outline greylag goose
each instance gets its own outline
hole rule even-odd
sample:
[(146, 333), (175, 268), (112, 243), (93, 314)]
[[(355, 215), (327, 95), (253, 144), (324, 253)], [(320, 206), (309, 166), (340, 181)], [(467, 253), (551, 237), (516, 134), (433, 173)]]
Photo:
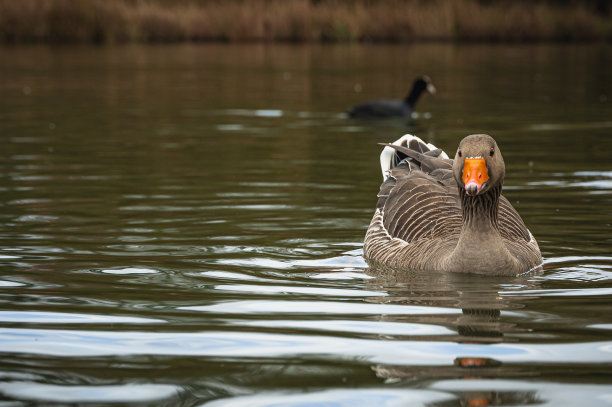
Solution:
[(384, 99), (369, 101), (355, 106), (348, 111), (348, 115), (352, 118), (376, 118), (399, 117), (410, 117), (421, 94), (425, 91), (434, 94), (436, 90), (429, 77), (425, 76), (416, 79), (409, 94), (403, 100), (395, 99)]
[(406, 135), (392, 144), (387, 144), (380, 156), (384, 182), (381, 186), (376, 209), (364, 240), (364, 256), (368, 261), (408, 270), (434, 270), (495, 275), (516, 275), (536, 269), (542, 264), (542, 257), (537, 243), (518, 213), (501, 193), (505, 172), (504, 160), (494, 139), (488, 135), (479, 134), (466, 137), (460, 143), (454, 159), (450, 159), (442, 150), (411, 135)]

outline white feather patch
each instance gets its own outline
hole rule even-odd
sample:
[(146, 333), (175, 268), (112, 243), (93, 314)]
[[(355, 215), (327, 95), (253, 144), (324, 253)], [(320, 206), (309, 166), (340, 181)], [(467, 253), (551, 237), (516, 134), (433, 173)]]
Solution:
[[(391, 147), (386, 146), (382, 151), (380, 157), (380, 161), (383, 180), (386, 180), (389, 174), (391, 167), (392, 163), (392, 159), (396, 151), (396, 150)], [(418, 137), (409, 134), (405, 134), (397, 140), (390, 144), (396, 145), (400, 145), (404, 144), (409, 145), (411, 140), (415, 140), (426, 145), (430, 151), (437, 149), (437, 147), (430, 143), (426, 143)], [(439, 157), (447, 159), (450, 157), (446, 154), (443, 150)]]

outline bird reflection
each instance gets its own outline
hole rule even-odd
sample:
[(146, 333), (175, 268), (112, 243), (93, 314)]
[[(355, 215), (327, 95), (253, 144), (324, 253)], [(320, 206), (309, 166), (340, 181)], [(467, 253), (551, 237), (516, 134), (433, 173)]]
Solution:
[[(406, 322), (416, 322), (447, 327), (455, 331), (456, 335), (410, 337), (411, 340), (434, 341), (453, 341), (459, 343), (480, 344), (484, 345), (505, 342), (514, 342), (518, 340), (515, 335), (524, 331), (512, 323), (501, 320), (502, 311), (517, 310), (524, 307), (516, 298), (503, 297), (498, 293), (507, 285), (534, 288), (536, 284), (527, 277), (505, 278), (463, 274), (436, 272), (406, 272), (379, 266), (370, 266), (365, 272), (374, 278), (367, 281), (378, 290), (386, 292), (389, 296), (369, 298), (365, 301), (384, 303), (396, 303), (410, 305), (461, 308), (461, 314), (425, 315), (380, 315), (380, 319), (385, 321)], [(473, 355), (457, 355), (452, 365), (442, 366), (376, 365), (371, 367), (378, 377), (390, 383), (439, 380), (444, 379), (461, 379), (465, 380), (507, 377), (523, 377), (535, 374), (518, 365), (504, 365), (501, 361), (490, 358)], [(477, 406), (539, 403), (536, 392), (518, 392), (466, 391), (457, 393), (461, 406)], [(408, 337), (386, 335), (385, 339), (404, 340)], [(447, 405), (443, 402), (435, 406)]]
[[(514, 298), (502, 297), (499, 293), (501, 286), (518, 285), (523, 287), (534, 288), (535, 283), (524, 277), (509, 278), (489, 277), (478, 275), (438, 272), (409, 272), (371, 265), (365, 272), (374, 278), (367, 281), (374, 290), (386, 292), (388, 296), (378, 297), (371, 297), (365, 300), (370, 302), (454, 308), (462, 309), (460, 314), (406, 316), (398, 315), (382, 315), (381, 320), (403, 322), (407, 318), (423, 323), (439, 325), (454, 329), (457, 333), (454, 337), (445, 336), (443, 340), (451, 340), (461, 343), (494, 343), (516, 341), (515, 337), (506, 335), (522, 332), (515, 324), (502, 321), (501, 316), (502, 311), (515, 310), (525, 307)], [(439, 335), (428, 339), (440, 340)]]

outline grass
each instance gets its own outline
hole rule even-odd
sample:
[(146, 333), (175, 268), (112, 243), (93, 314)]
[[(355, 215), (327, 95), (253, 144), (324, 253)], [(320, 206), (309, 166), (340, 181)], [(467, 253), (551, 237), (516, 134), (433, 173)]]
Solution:
[(612, 19), (609, 12), (598, 12), (586, 2), (562, 2), (503, 0), (344, 0), (186, 0), (180, 1), (160, 0), (0, 0), (0, 42), (97, 42), (158, 42), (203, 41), (247, 42), (262, 41), (304, 42), (373, 41), (396, 42), (419, 41), (558, 41), (612, 40)]

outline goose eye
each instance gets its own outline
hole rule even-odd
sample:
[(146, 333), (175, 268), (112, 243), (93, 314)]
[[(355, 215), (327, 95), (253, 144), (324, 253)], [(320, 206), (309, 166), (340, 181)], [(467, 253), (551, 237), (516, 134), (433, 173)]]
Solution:
[(489, 153), (490, 156), (493, 156), (495, 151), (494, 150), (492, 147)]
[(458, 151), (457, 155), (458, 153), (458, 157), (462, 157), (462, 153), (461, 150), (458, 150)]

